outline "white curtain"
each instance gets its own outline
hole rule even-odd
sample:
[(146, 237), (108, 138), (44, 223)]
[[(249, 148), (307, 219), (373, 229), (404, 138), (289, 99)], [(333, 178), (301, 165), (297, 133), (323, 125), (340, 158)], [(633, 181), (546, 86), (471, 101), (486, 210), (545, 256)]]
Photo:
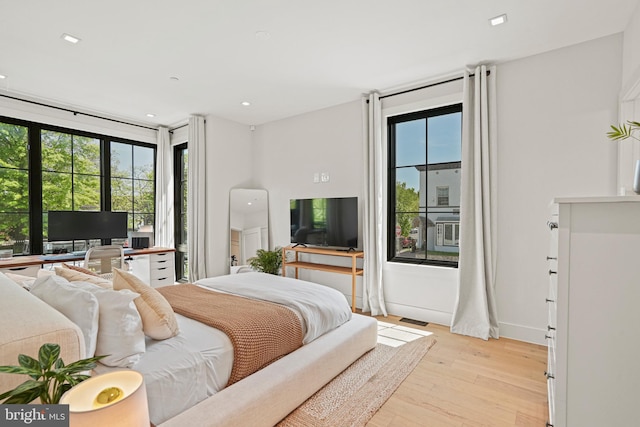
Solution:
[(155, 226), (155, 246), (174, 248), (174, 192), (172, 162), (172, 157), (169, 130), (165, 127), (158, 128), (157, 151), (156, 174), (156, 203)]
[(373, 315), (387, 315), (384, 298), (382, 267), (385, 255), (383, 222), (384, 208), (383, 185), (383, 161), (381, 105), (378, 93), (371, 93), (368, 98), (363, 98), (363, 127), (365, 160), (363, 233), (364, 266), (363, 283), (363, 312), (369, 312)]
[(206, 220), (207, 212), (206, 184), (207, 180), (206, 171), (206, 147), (204, 118), (200, 116), (191, 116), (189, 120), (188, 150), (187, 205), (187, 230), (189, 269), (189, 281), (194, 282), (199, 279), (208, 277), (207, 272), (207, 236)]
[(499, 337), (495, 296), (497, 203), (496, 102), (496, 68), (483, 65), (475, 68), (472, 77), (468, 71), (464, 75), (463, 105), (462, 156), (459, 277), (458, 296), (451, 327), (452, 332), (486, 339)]

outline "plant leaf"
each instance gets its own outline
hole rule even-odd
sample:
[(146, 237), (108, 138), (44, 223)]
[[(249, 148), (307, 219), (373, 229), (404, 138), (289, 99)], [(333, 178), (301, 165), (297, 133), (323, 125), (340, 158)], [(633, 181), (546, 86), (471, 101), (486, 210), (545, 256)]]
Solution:
[(34, 390), (29, 390), (19, 394), (13, 395), (7, 399), (2, 403), (6, 404), (28, 404), (32, 402), (37, 398), (38, 398), (40, 394), (40, 390), (36, 389), (32, 389)]
[(46, 343), (40, 347), (39, 354), (39, 361), (41, 366), (43, 370), (49, 370), (53, 365), (60, 355), (60, 347), (58, 344)]
[(41, 371), (38, 369), (34, 369), (26, 367), (18, 366), (0, 366), (0, 373), (21, 374), (28, 375), (35, 379), (39, 378), (41, 375)]

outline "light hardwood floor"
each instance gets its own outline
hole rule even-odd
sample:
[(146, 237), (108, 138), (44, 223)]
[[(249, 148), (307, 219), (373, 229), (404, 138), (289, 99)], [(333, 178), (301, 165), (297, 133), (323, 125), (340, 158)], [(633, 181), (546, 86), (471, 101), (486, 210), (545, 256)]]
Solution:
[(397, 316), (378, 317), (381, 322), (395, 323), (432, 332), (437, 342), (416, 368), (368, 423), (367, 427), (466, 426), (545, 426), (547, 418), (547, 399), (546, 380), (544, 376), (547, 354), (546, 347), (503, 338), (487, 341), (449, 333), (449, 327), (433, 324), (423, 327), (401, 322)]

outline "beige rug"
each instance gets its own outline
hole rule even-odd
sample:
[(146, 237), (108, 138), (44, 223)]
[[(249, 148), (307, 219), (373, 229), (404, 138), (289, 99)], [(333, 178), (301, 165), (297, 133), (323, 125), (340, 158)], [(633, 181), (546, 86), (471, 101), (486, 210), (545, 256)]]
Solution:
[(278, 424), (278, 427), (349, 427), (364, 426), (418, 364), (427, 352), (435, 343), (435, 338), (425, 337), (413, 341), (399, 347), (392, 347), (380, 344), (364, 355), (310, 398)]

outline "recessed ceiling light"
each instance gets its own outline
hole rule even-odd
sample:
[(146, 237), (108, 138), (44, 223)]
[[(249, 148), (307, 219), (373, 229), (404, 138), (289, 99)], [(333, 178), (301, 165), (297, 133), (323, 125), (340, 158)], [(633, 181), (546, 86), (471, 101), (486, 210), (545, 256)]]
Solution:
[(271, 36), (272, 35), (268, 32), (266, 31), (258, 31), (254, 34), (257, 39), (266, 40), (270, 38)]
[(250, 206), (252, 205), (252, 202), (250, 202), (246, 203)]
[(73, 44), (76, 44), (81, 41), (81, 39), (72, 35), (65, 33), (60, 37), (66, 41)]
[(246, 106), (250, 106), (251, 104), (251, 103), (247, 101), (243, 101), (241, 104), (241, 105)]
[(146, 116), (150, 118), (154, 118), (155, 116), (155, 114), (151, 113), (147, 113)]
[(7, 77), (7, 76), (0, 74), (0, 79), (6, 79)]
[(179, 81), (179, 78), (174, 76), (168, 78), (172, 81)]
[(490, 19), (489, 21), (492, 26), (495, 26), (503, 24), (507, 22), (507, 16), (506, 14), (502, 14), (502, 15), (497, 16)]

